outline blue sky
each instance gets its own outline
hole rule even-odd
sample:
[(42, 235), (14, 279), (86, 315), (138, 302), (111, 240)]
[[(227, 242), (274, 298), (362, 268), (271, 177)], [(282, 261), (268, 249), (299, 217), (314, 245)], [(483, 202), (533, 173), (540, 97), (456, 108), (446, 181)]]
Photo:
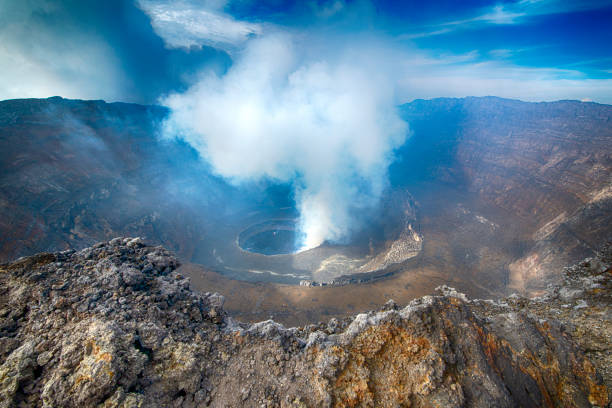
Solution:
[(168, 94), (183, 92), (209, 72), (221, 76), (255, 39), (281, 33), (292, 37), (299, 55), (308, 56), (309, 61), (332, 59), (338, 53), (350, 52), (363, 56), (352, 60), (354, 64), (379, 61), (390, 78), (397, 102), (444, 96), (491, 95), (529, 100), (578, 99), (612, 104), (612, 1), (587, 0), (581, 1), (535, 0), (503, 1), (363, 1), (321, 0), (285, 2), (275, 0), (249, 1), (204, 0), (200, 1), (130, 0), (87, 1), (79, 0), (0, 0), (0, 99), (59, 95), (74, 98), (155, 103)]

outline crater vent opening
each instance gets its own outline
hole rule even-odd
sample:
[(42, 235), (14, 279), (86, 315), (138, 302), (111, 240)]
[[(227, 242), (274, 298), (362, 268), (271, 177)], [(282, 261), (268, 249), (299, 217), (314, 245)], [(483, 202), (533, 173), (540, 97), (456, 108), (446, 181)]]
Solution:
[(298, 235), (296, 229), (296, 221), (292, 219), (273, 219), (252, 225), (240, 232), (238, 239), (238, 246), (245, 251), (269, 256), (274, 255), (284, 255), (296, 253), (298, 250)]

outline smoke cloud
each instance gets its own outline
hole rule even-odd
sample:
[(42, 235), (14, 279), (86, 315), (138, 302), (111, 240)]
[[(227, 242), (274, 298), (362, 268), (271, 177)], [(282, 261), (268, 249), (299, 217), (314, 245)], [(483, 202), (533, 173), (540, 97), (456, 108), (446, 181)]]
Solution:
[(183, 138), (198, 150), (218, 174), (235, 183), (265, 179), (292, 183), (295, 188), (295, 197), (300, 216), (301, 249), (313, 248), (326, 241), (341, 242), (359, 225), (359, 213), (376, 205), (387, 181), (387, 170), (394, 149), (403, 143), (408, 130), (407, 125), (398, 115), (394, 95), (394, 84), (384, 66), (369, 55), (355, 51), (304, 56), (305, 52), (291, 36), (281, 33), (267, 35), (249, 41), (225, 75), (204, 74), (187, 92), (169, 95), (162, 101), (172, 112), (165, 125), (165, 134)]

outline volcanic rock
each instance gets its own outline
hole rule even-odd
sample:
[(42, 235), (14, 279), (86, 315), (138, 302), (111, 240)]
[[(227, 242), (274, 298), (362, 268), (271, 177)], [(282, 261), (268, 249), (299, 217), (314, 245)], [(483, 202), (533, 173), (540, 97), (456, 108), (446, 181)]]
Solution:
[(500, 301), (472, 300), (451, 288), (441, 287), (438, 294), (417, 299), (402, 308), (390, 301), (382, 310), (321, 324), (289, 329), (271, 320), (253, 324), (238, 323), (224, 312), (222, 295), (193, 292), (188, 281), (176, 272), (177, 259), (165, 249), (144, 245), (140, 240), (120, 238), (78, 251), (43, 253), (0, 265), (0, 407), (96, 407), (302, 406), (369, 407), (415, 406), (420, 407), (606, 406), (610, 400), (611, 379), (612, 251), (609, 245), (596, 257), (565, 270), (563, 285), (549, 287), (544, 297), (529, 299), (515, 295)]

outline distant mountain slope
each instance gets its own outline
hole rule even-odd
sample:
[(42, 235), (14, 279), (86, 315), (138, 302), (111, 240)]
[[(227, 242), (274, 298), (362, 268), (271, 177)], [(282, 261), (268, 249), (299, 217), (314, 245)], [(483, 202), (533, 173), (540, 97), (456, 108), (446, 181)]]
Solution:
[[(465, 264), (465, 268), (484, 274), (493, 269), (492, 280), (519, 290), (541, 290), (562, 266), (593, 254), (598, 244), (612, 239), (611, 191), (612, 179), (612, 106), (570, 101), (531, 103), (490, 97), (480, 98), (417, 100), (399, 108), (411, 127), (411, 137), (397, 153), (397, 162), (390, 167), (391, 185), (411, 191), (443, 188), (437, 203), (464, 217), (436, 227), (450, 249), (444, 255), (446, 264)], [(0, 102), (0, 261), (44, 251), (83, 247), (119, 235), (137, 235), (175, 250), (183, 259), (192, 260), (206, 248), (206, 255), (198, 258), (204, 263), (216, 254), (210, 244), (218, 234), (220, 221), (246, 211), (245, 199), (238, 200), (233, 188), (214, 176), (188, 145), (174, 140), (161, 140), (156, 136), (157, 126), (167, 113), (165, 108), (98, 101), (66, 100), (58, 97), (41, 100), (12, 100)], [(249, 201), (262, 206), (284, 206), (284, 192), (250, 195)], [(476, 204), (464, 208), (452, 190), (476, 196)], [(496, 233), (486, 232), (489, 219), (482, 214), (493, 214)], [(431, 236), (424, 235), (425, 249), (432, 248)], [(496, 249), (487, 245), (498, 240)]]
[[(417, 100), (401, 107), (403, 115), (412, 127), (412, 137), (399, 152), (400, 161), (393, 166), (391, 174), (396, 185), (411, 185), (425, 179), (451, 184), (462, 190), (474, 192), (486, 203), (513, 218), (520, 226), (523, 256), (510, 266), (510, 285), (518, 289), (530, 288), (529, 280), (539, 281), (565, 265), (592, 254), (598, 243), (612, 241), (612, 106), (574, 101), (562, 101), (546, 103), (530, 103), (493, 97), (471, 98), (457, 99), (443, 98), (431, 100)], [(531, 289), (542, 288), (541, 282)]]
[(403, 116), (412, 126), (414, 136), (402, 150), (400, 156), (405, 160), (413, 158), (417, 164), (422, 163), (427, 169), (418, 176), (442, 178), (478, 192), (483, 198), (512, 213), (538, 223), (556, 216), (563, 211), (571, 211), (593, 199), (601, 190), (612, 184), (612, 106), (572, 101), (563, 101), (548, 103), (530, 103), (491, 97), (480, 98), (418, 100), (402, 106)]
[(199, 210), (206, 207), (206, 201), (225, 188), (223, 183), (211, 176), (190, 146), (174, 141), (163, 141), (157, 138), (156, 126), (167, 112), (164, 108), (118, 103), (108, 104), (102, 101), (85, 101), (51, 98), (44, 100), (12, 100), (0, 102), (0, 237), (0, 259), (6, 260), (38, 251), (77, 248), (122, 233), (129, 233), (144, 236), (156, 242), (163, 243), (185, 255), (190, 253), (206, 232), (189, 205), (197, 201)]

